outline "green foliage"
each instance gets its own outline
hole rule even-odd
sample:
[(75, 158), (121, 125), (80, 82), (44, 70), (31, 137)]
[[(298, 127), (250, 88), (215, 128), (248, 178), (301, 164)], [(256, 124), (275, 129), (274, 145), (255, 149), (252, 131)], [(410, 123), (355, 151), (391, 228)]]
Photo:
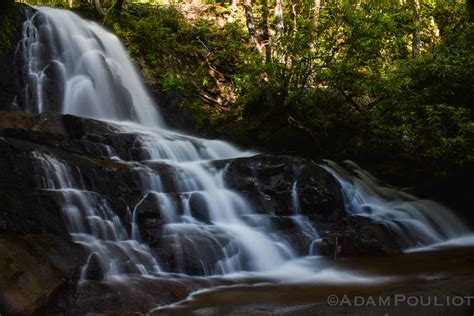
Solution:
[(372, 110), (371, 117), (369, 124), (370, 134), (368, 138), (372, 145), (379, 151), (386, 147), (390, 147), (393, 151), (409, 158), (434, 167), (441, 173), (454, 168), (474, 166), (474, 157), (473, 146), (474, 134), (472, 118), (474, 99), (472, 92), (474, 88), (474, 48), (472, 38), (474, 28), (471, 26), (456, 34), (445, 34), (444, 41), (420, 57), (414, 60), (407, 60), (400, 64), (397, 70), (393, 72), (387, 83), (392, 88), (387, 90), (385, 100)]
[(19, 26), (21, 22), (20, 20), (23, 15), (22, 7), (18, 5), (12, 5), (3, 10), (6, 10), (0, 13), (0, 56), (4, 53), (12, 50), (15, 46), (14, 40), (13, 38), (18, 30)]
[(418, 105), (414, 107), (400, 105), (384, 112), (383, 120), (380, 119), (380, 113), (375, 112), (373, 118), (369, 122), (370, 134), (370, 148), (378, 151), (387, 149), (406, 159), (425, 163), (434, 168), (433, 172), (442, 172), (451, 168), (470, 165), (474, 162), (473, 150), (474, 126), (470, 118), (468, 110), (444, 104), (435, 104), (431, 105)]
[[(411, 58), (411, 37), (414, 23), (412, 3), (401, 5), (396, 2), (368, 2), (358, 5), (347, 1), (334, 6), (326, 6), (321, 12), (317, 29), (310, 13), (312, 2), (297, 4), (297, 17), (287, 13), (285, 23), (286, 31), (273, 41), (275, 63), (270, 64), (258, 63), (249, 77), (266, 79), (253, 81), (245, 74), (238, 83), (240, 91), (246, 92), (247, 107), (245, 111), (252, 133), (267, 128), (264, 134), (269, 135), (285, 126), (292, 125), (311, 136), (323, 155), (342, 158), (381, 159), (387, 155), (410, 161), (440, 173), (462, 167), (474, 166), (472, 143), (474, 138), (472, 118), (474, 79), (473, 26), (467, 22), (468, 17), (464, 5), (438, 5), (426, 1), (422, 8), (422, 56)], [(272, 118), (273, 123), (262, 126), (252, 123), (255, 118), (259, 120)], [(433, 24), (433, 16), (435, 20), (442, 15), (449, 23)]]
[[(284, 33), (274, 33), (271, 41), (272, 61), (268, 62), (252, 50), (242, 8), (235, 11), (229, 7), (229, 1), (209, 0), (204, 7), (198, 7), (196, 17), (189, 18), (180, 6), (159, 5), (163, 1), (134, 1), (122, 15), (110, 14), (105, 21), (125, 42), (131, 55), (142, 69), (147, 80), (155, 89), (178, 92), (183, 98), (185, 106), (193, 113), (202, 130), (210, 131), (248, 145), (255, 145), (292, 153), (307, 153), (344, 159), (369, 160), (400, 159), (440, 174), (474, 166), (473, 154), (474, 60), (474, 29), (465, 1), (437, 0), (422, 1), (420, 19), (416, 19), (414, 2), (386, 1), (324, 0), (316, 24), (314, 14), (314, 0), (283, 1)], [(421, 30), (421, 56), (412, 58), (412, 42), (418, 25)], [(256, 29), (261, 29), (263, 9), (261, 1), (253, 1)], [(233, 22), (215, 23), (230, 16)], [(270, 21), (274, 31), (274, 21)]]
[[(36, 6), (48, 6), (62, 8), (68, 8), (69, 4), (68, 0), (20, 0), (22, 1), (18, 1), (29, 5)], [(80, 1), (73, 1), (73, 4), (78, 5)]]
[[(132, 56), (137, 59), (142, 67), (151, 71), (159, 90), (174, 91), (179, 93), (188, 107), (195, 108), (201, 97), (201, 92), (205, 91), (212, 96), (220, 93), (218, 89), (216, 75), (222, 76), (226, 80), (232, 80), (234, 74), (240, 72), (248, 59), (250, 51), (246, 43), (247, 39), (245, 31), (237, 24), (227, 24), (223, 27), (219, 27), (204, 20), (199, 19), (191, 23), (184, 18), (175, 6), (155, 6), (144, 4), (133, 4), (123, 16), (111, 16), (107, 21), (118, 35), (124, 40)], [(210, 117), (215, 112), (216, 108), (202, 108)]]

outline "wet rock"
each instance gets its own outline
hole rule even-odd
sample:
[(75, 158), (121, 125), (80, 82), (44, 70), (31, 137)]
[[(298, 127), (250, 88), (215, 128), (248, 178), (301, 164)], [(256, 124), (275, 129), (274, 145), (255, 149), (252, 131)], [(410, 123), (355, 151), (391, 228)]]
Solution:
[[(0, 180), (0, 229), (12, 232), (26, 233), (45, 230), (49, 232), (68, 236), (61, 212), (61, 201), (57, 198), (58, 192), (41, 189), (41, 170), (38, 162), (33, 156), (34, 152), (53, 153), (61, 159), (67, 161), (73, 171), (80, 167), (82, 177), (71, 174), (78, 183), (82, 183), (91, 191), (102, 192), (107, 199), (118, 208), (124, 219), (127, 215), (126, 210), (127, 204), (124, 200), (124, 196), (128, 196), (131, 200), (138, 192), (141, 187), (139, 176), (133, 174), (127, 169), (118, 169), (123, 166), (105, 167), (98, 162), (82, 157), (62, 152), (33, 143), (8, 138), (4, 138), (4, 144), (0, 148), (0, 172), (2, 176)], [(116, 183), (118, 187), (111, 187), (109, 183)]]
[(86, 258), (85, 253), (80, 246), (64, 239), (50, 234), (30, 234), (22, 237), (0, 234), (0, 312), (9, 315), (29, 315), (35, 313), (41, 314), (42, 309), (57, 298), (60, 294), (66, 292), (72, 283), (75, 283), (78, 277), (80, 265), (84, 264)]
[(343, 206), (340, 188), (338, 182), (328, 172), (311, 161), (288, 156), (257, 155), (253, 157), (219, 161), (214, 164), (222, 168), (226, 166), (225, 180), (228, 185), (245, 196), (257, 212), (286, 216), (295, 214), (293, 199), (293, 187), (296, 182), (296, 192), (300, 203), (300, 212), (318, 221), (327, 222), (340, 220), (345, 213)]
[(35, 178), (36, 170), (31, 162), (31, 158), (27, 157), (27, 153), (33, 151), (22, 143), (9, 139), (5, 139), (3, 144), (0, 148), (0, 176), (0, 230), (3, 231), (24, 233), (35, 232), (39, 232), (46, 230), (53, 233), (66, 235), (66, 230), (58, 207), (55, 201), (43, 192), (36, 189), (38, 179)]
[(175, 182), (177, 178), (181, 175), (179, 170), (173, 166), (162, 162), (151, 161), (147, 161), (142, 163), (148, 167), (155, 173), (160, 175), (161, 182), (162, 186), (162, 192), (173, 194), (177, 191)]
[[(70, 168), (74, 182), (81, 183), (84, 189), (98, 193), (128, 227), (131, 220), (130, 212), (144, 196), (143, 183), (151, 172), (160, 175), (163, 193), (168, 195), (178, 210), (179, 196), (175, 193), (176, 181), (187, 176), (172, 166), (161, 162), (149, 162), (139, 165), (126, 161), (136, 155), (130, 150), (136, 141), (137, 135), (120, 133), (117, 127), (101, 121), (69, 115), (49, 114), (36, 115), (19, 112), (0, 112), (0, 134), (2, 145), (0, 149), (0, 171), (4, 176), (0, 180), (0, 229), (20, 233), (43, 230), (67, 236), (60, 210), (61, 206), (55, 193), (38, 189), (38, 162), (31, 157), (31, 152), (50, 153), (67, 163)], [(345, 215), (339, 185), (329, 173), (311, 161), (287, 156), (258, 155), (254, 157), (242, 158), (213, 162), (216, 168), (226, 168), (225, 180), (229, 187), (239, 192), (249, 200), (254, 210), (260, 213), (273, 216), (272, 222), (281, 230), (295, 235), (299, 228), (292, 228), (287, 217), (299, 213), (306, 216), (313, 225), (341, 222)], [(162, 233), (162, 205), (150, 196), (138, 206), (137, 220), (143, 240), (152, 245), (159, 244)], [(209, 222), (206, 200), (198, 192), (190, 197), (190, 208), (194, 217), (204, 222)], [(110, 160), (111, 150), (125, 160)], [(294, 198), (295, 193), (298, 198), (297, 210)], [(307, 240), (300, 248), (307, 248)]]
[(189, 201), (191, 213), (193, 217), (203, 222), (205, 222), (209, 223), (210, 219), (209, 217), (208, 204), (205, 197), (204, 197), (202, 193), (198, 192), (196, 192), (191, 195), (191, 197)]
[[(286, 240), (298, 256), (310, 255), (311, 245), (313, 241), (316, 237), (302, 230), (292, 217), (284, 217), (272, 216), (270, 219), (273, 227), (278, 233), (285, 237)], [(309, 227), (314, 225), (308, 220)]]
[(395, 237), (383, 223), (375, 221), (367, 217), (353, 216), (348, 218), (343, 223), (332, 228), (332, 231), (326, 232), (324, 236), (315, 246), (319, 253), (331, 257), (350, 257), (394, 255), (402, 253), (402, 247)]
[(161, 200), (166, 198), (169, 203), (173, 204), (171, 208), (175, 209), (178, 202), (178, 194), (162, 194), (160, 197), (153, 193), (149, 193), (136, 204), (134, 211), (136, 218), (136, 222), (139, 229), (141, 240), (153, 247), (157, 245), (161, 240), (163, 229), (163, 224), (167, 214), (173, 211), (166, 208), (171, 206)]
[(203, 288), (208, 288), (212, 286), (228, 285), (233, 283), (226, 280), (185, 277), (169, 278), (153, 278), (129, 275), (117, 279), (105, 281), (86, 281), (77, 286), (71, 291), (65, 293), (44, 310), (44, 315), (83, 315), (95, 313), (103, 315), (127, 315), (144, 314), (157, 307), (167, 305), (185, 299), (190, 293)]
[(201, 228), (191, 226), (193, 225), (184, 226), (180, 225), (175, 227), (172, 224), (166, 228), (163, 236), (160, 245), (153, 249), (166, 269), (169, 271), (181, 273), (185, 272), (191, 275), (210, 275), (220, 271), (215, 271), (217, 262), (231, 256), (235, 255), (239, 249), (232, 243), (230, 237), (223, 232), (219, 232), (212, 226)]
[(104, 272), (101, 266), (100, 260), (97, 253), (96, 254), (95, 252), (90, 255), (84, 268), (85, 269), (84, 274), (84, 278), (88, 280), (99, 280), (103, 279), (104, 275)]

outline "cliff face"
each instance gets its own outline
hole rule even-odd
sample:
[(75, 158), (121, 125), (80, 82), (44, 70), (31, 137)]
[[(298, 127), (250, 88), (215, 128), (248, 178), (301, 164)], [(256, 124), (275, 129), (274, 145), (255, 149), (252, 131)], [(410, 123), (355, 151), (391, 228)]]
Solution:
[[(61, 211), (63, 201), (55, 198), (56, 192), (46, 190), (39, 185), (43, 178), (37, 157), (40, 152), (56, 157), (78, 172), (69, 174), (73, 181), (81, 182), (86, 190), (99, 194), (106, 199), (123, 222), (129, 227), (131, 221), (129, 209), (134, 207), (145, 195), (141, 179), (143, 169), (137, 166), (137, 160), (146, 167), (148, 172), (159, 174), (166, 194), (172, 199), (179, 196), (173, 179), (179, 171), (171, 165), (157, 162), (143, 162), (135, 146), (138, 135), (121, 133), (112, 125), (99, 121), (69, 115), (49, 114), (32, 114), (21, 112), (0, 112), (0, 172), (2, 176), (0, 183), (0, 197), (1, 205), (0, 230), (11, 233), (22, 234), (47, 232), (68, 237)], [(298, 181), (298, 193), (300, 197), (302, 213), (313, 219), (315, 223), (336, 223), (345, 216), (338, 184), (329, 173), (312, 162), (287, 156), (262, 156), (215, 161), (213, 165), (217, 170), (227, 168), (224, 178), (229, 187), (247, 197), (256, 212), (273, 216), (275, 221), (281, 221), (293, 214), (291, 197), (294, 180)], [(152, 200), (144, 199), (138, 209), (138, 222), (144, 225), (143, 230), (144, 237), (157, 241), (161, 231), (153, 233), (147, 223), (161, 223), (160, 209), (154, 210)], [(196, 218), (200, 217), (199, 197), (192, 197), (192, 210)], [(110, 159), (111, 147), (122, 160)], [(302, 169), (301, 175), (293, 176), (295, 168)]]

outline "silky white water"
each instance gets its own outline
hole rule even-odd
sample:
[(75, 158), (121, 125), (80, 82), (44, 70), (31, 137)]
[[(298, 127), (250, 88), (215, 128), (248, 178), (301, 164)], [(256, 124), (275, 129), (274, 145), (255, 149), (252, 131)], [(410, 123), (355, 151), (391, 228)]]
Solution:
[(449, 209), (431, 200), (422, 200), (402, 191), (385, 186), (367, 172), (351, 161), (345, 162), (352, 170), (352, 174), (331, 161), (327, 161), (328, 165), (323, 167), (334, 175), (341, 185), (346, 211), (361, 216), (366, 216), (383, 223), (398, 237), (399, 241), (405, 248), (409, 248), (442, 242), (447, 239), (469, 234), (469, 228)]
[[(44, 7), (30, 16), (23, 28), (23, 39), (20, 44), (26, 69), (25, 100), (27, 109), (34, 112), (56, 112), (72, 114), (100, 119), (117, 120), (132, 120), (148, 126), (162, 126), (162, 119), (152, 100), (148, 94), (139, 75), (118, 38), (97, 24), (88, 22), (69, 11)], [(54, 98), (63, 99), (60, 105), (47, 94), (52, 91), (58, 95)], [(54, 82), (50, 82), (53, 76), (57, 78)]]
[[(211, 161), (253, 155), (254, 153), (241, 151), (226, 142), (196, 138), (166, 129), (156, 105), (148, 94), (140, 77), (121, 43), (115, 36), (96, 24), (65, 10), (38, 8), (24, 24), (23, 37), (18, 50), (24, 60), (24, 100), (27, 110), (33, 112), (57, 112), (110, 121), (121, 133), (134, 133), (138, 139), (131, 149), (138, 153), (139, 159), (130, 163), (117, 154), (114, 148), (108, 147), (109, 158), (129, 164), (141, 176), (143, 197), (136, 205), (129, 205), (130, 229), (126, 227), (105, 199), (95, 192), (87, 191), (81, 181), (81, 169), (69, 166), (51, 153), (35, 152), (31, 156), (38, 161), (39, 186), (43, 190), (53, 192), (63, 205), (62, 212), (67, 227), (74, 241), (84, 245), (97, 257), (106, 278), (128, 273), (152, 274), (168, 271), (194, 274), (185, 263), (193, 260), (203, 275), (230, 274), (248, 271), (267, 273), (291, 266), (291, 274), (308, 270), (299, 265), (299, 270), (289, 263), (299, 260), (295, 250), (286, 237), (277, 231), (265, 220), (250, 221), (245, 219), (256, 217), (249, 202), (238, 193), (228, 189), (224, 180), (226, 169), (216, 169)], [(385, 188), (374, 182), (369, 175), (359, 170), (357, 175), (350, 175), (334, 163), (324, 167), (335, 175), (343, 190), (347, 212), (372, 217), (390, 227), (408, 247), (431, 244), (457, 236), (467, 231), (463, 224), (447, 209), (431, 201), (422, 201), (392, 189)], [(145, 243), (140, 240), (140, 230), (136, 220), (140, 205), (146, 200), (151, 200), (162, 215), (163, 225), (160, 248), (172, 245), (170, 262), (161, 262)], [(296, 179), (290, 196), (294, 214), (291, 218), (306, 236), (315, 243), (321, 236), (301, 212)], [(170, 194), (159, 175), (147, 166), (151, 163), (162, 163), (174, 168), (173, 185), (174, 195)], [(315, 254), (311, 246), (306, 255)]]

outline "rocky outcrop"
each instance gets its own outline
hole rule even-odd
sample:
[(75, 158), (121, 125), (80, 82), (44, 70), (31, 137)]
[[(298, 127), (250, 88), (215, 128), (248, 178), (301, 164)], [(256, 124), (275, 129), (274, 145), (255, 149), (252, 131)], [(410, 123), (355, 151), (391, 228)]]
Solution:
[[(164, 280), (160, 283), (135, 280), (137, 287), (102, 280), (103, 276), (97, 257), (71, 241), (61, 210), (63, 202), (54, 190), (45, 190), (40, 184), (42, 175), (36, 153), (53, 156), (67, 164), (72, 182), (80, 184), (85, 193), (92, 192), (108, 204), (119, 217), (130, 234), (134, 215), (143, 242), (147, 244), (166, 270), (202, 275), (219, 260), (238, 251), (226, 235), (214, 230), (209, 236), (202, 232), (164, 233), (164, 206), (156, 203), (156, 197), (143, 189), (144, 176), (150, 173), (159, 173), (162, 182), (163, 192), (171, 203), (178, 203), (180, 194), (175, 192), (176, 166), (159, 162), (147, 162), (144, 152), (135, 148), (139, 135), (122, 131), (114, 124), (70, 115), (48, 114), (31, 114), (19, 112), (0, 112), (0, 312), (22, 315), (47, 311), (51, 314), (67, 311), (85, 312), (146, 311), (154, 306), (182, 299), (192, 290), (210, 284), (199, 284), (203, 281)], [(250, 222), (262, 220), (270, 221), (272, 225), (300, 255), (307, 255), (314, 240), (300, 228), (293, 216), (305, 216), (309, 226), (317, 229), (323, 239), (316, 245), (319, 253), (331, 256), (343, 240), (340, 256), (353, 256), (396, 253), (397, 247), (380, 224), (352, 219), (345, 213), (339, 185), (332, 175), (311, 161), (287, 156), (258, 155), (253, 157), (214, 161), (211, 166), (223, 172), (227, 185), (247, 198), (256, 214), (243, 219)], [(190, 210), (194, 218), (204, 223), (210, 220), (203, 208), (203, 201), (197, 192), (189, 196)], [(78, 285), (81, 268), (88, 262), (82, 276), (87, 280)], [(176, 255), (177, 250), (188, 255), (181, 257)], [(199, 265), (192, 258), (200, 257)]]
[(229, 187), (246, 197), (255, 211), (265, 216), (271, 223), (274, 229), (283, 235), (298, 255), (303, 256), (308, 254), (314, 250), (313, 243), (315, 236), (310, 233), (302, 231), (302, 227), (296, 222), (295, 216), (305, 216), (304, 221), (309, 221), (309, 227), (322, 232), (329, 228), (334, 229), (341, 228), (337, 223), (341, 223), (346, 216), (339, 185), (332, 175), (315, 163), (309, 160), (288, 156), (266, 155), (258, 155), (253, 157), (220, 161), (213, 163), (220, 168), (225, 168), (225, 180)]
[(165, 306), (185, 299), (192, 293), (201, 289), (217, 286), (231, 285), (236, 282), (223, 279), (209, 279), (181, 276), (151, 279), (131, 275), (118, 279), (99, 282), (97, 281), (84, 281), (81, 285), (58, 297), (54, 305), (52, 304), (41, 312), (45, 315), (90, 315), (94, 314), (107, 315), (144, 315), (149, 311), (160, 306)]
[[(76, 182), (81, 182), (87, 190), (99, 193), (112, 207), (125, 223), (130, 223), (129, 207), (137, 207), (137, 217), (143, 239), (152, 246), (159, 244), (161, 233), (161, 211), (151, 196), (145, 196), (142, 187), (142, 177), (145, 172), (157, 172), (162, 179), (164, 194), (177, 201), (178, 196), (174, 191), (173, 176), (176, 171), (171, 165), (156, 162), (138, 165), (133, 162), (142, 158), (134, 148), (138, 135), (120, 132), (117, 126), (95, 120), (68, 115), (50, 114), (31, 114), (19, 112), (0, 112), (0, 198), (0, 231), (22, 234), (45, 231), (67, 237), (66, 229), (53, 193), (38, 189), (38, 172), (37, 163), (31, 154), (36, 151), (49, 152), (81, 172), (75, 174)], [(347, 225), (341, 224), (346, 217), (338, 183), (333, 176), (312, 161), (286, 156), (258, 155), (253, 157), (216, 161), (212, 164), (218, 169), (225, 169), (225, 180), (228, 186), (246, 197), (255, 212), (267, 215), (277, 229), (290, 233), (296, 229), (290, 217), (296, 214), (306, 215), (316, 227), (331, 231), (344, 231)], [(205, 222), (209, 219), (200, 207), (199, 194), (190, 198), (191, 210), (195, 218)], [(122, 160), (109, 159), (111, 155), (115, 155)], [(297, 207), (294, 200), (295, 192), (298, 196)]]
[[(311, 161), (288, 156), (260, 155), (252, 157), (235, 159), (230, 161), (221, 161), (216, 163), (217, 166), (226, 166), (225, 179), (229, 186), (246, 197), (252, 204), (257, 212), (279, 216), (289, 216), (298, 213), (308, 216), (318, 222), (332, 222), (340, 220), (344, 215), (344, 209), (339, 185), (332, 175), (316, 164)], [(294, 209), (293, 193), (298, 195), (298, 210)]]
[(347, 216), (342, 222), (335, 225), (329, 230), (323, 233), (323, 238), (314, 245), (316, 251), (322, 255), (328, 256), (336, 259), (340, 257), (356, 257), (379, 256), (393, 255), (400, 254), (403, 247), (400, 243), (383, 223), (375, 221), (367, 217), (357, 216)]
[(0, 312), (9, 315), (28, 315), (39, 312), (54, 301), (65, 291), (74, 286), (79, 276), (79, 266), (85, 262), (86, 254), (82, 247), (62, 237), (46, 233), (20, 235), (0, 234)]

